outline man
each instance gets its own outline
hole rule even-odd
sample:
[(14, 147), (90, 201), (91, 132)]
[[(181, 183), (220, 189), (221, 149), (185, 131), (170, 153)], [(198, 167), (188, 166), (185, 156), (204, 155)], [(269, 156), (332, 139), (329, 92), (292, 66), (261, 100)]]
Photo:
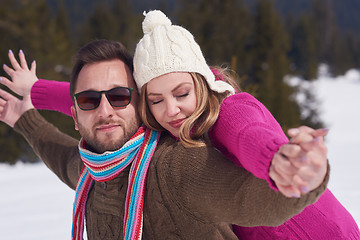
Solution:
[[(237, 239), (232, 230), (231, 224), (245, 226), (268, 225), (279, 225), (316, 200), (325, 189), (328, 179), (328, 174), (320, 185), (309, 193), (299, 198), (289, 199), (270, 189), (265, 181), (256, 178), (243, 169), (236, 167), (210, 146), (186, 149), (169, 135), (163, 133), (159, 140), (155, 137), (152, 143), (157, 143), (156, 151), (148, 156), (151, 161), (146, 169), (137, 172), (146, 177), (146, 182), (136, 181), (137, 157), (133, 159), (134, 164), (127, 165), (119, 171), (112, 166), (107, 165), (107, 157), (120, 157), (121, 150), (128, 147), (138, 140), (140, 122), (136, 109), (138, 96), (132, 74), (132, 58), (121, 44), (104, 40), (98, 40), (85, 45), (77, 54), (71, 81), (71, 92), (76, 103), (72, 110), (76, 128), (80, 132), (82, 139), (78, 147), (78, 141), (60, 132), (53, 126), (45, 121), (33, 107), (27, 95), (20, 101), (5, 91), (0, 91), (0, 119), (23, 135), (48, 167), (65, 183), (73, 189), (77, 189), (74, 207), (73, 239), (81, 239), (85, 214), (88, 239)], [(147, 146), (142, 144), (148, 139), (146, 133), (144, 139), (140, 141), (140, 147), (135, 154), (141, 158), (137, 153)], [(144, 189), (132, 194), (133, 187), (142, 184)], [(97, 165), (97, 160), (104, 160), (105, 167)], [(116, 174), (104, 173), (109, 169), (114, 170)], [(93, 102), (88, 101), (92, 95)]]

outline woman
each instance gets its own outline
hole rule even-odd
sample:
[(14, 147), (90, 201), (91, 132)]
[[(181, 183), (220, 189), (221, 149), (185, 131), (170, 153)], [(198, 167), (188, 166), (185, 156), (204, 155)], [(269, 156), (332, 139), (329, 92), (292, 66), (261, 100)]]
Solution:
[[(134, 59), (135, 70), (134, 74), (141, 96), (140, 113), (145, 124), (154, 129), (161, 130), (168, 130), (174, 137), (178, 137), (187, 146), (201, 144), (197, 139), (202, 137), (208, 131), (210, 140), (219, 150), (240, 166), (244, 167), (258, 177), (267, 180), (272, 188), (278, 189), (287, 196), (296, 196), (313, 188), (306, 181), (306, 177), (292, 176), (288, 179), (281, 179), (281, 170), (271, 171), (276, 173), (269, 177), (270, 161), (274, 158), (272, 165), (278, 160), (280, 166), (285, 166), (287, 171), (303, 164), (301, 160), (306, 163), (306, 155), (301, 155), (291, 163), (279, 160), (276, 153), (281, 145), (280, 151), (287, 151), (289, 146), (294, 150), (294, 145), (288, 145), (288, 141), (277, 122), (263, 105), (248, 94), (240, 93), (227, 97), (234, 90), (224, 82), (214, 82), (214, 75), (207, 66), (200, 49), (189, 32), (179, 26), (172, 26), (170, 20), (160, 12), (152, 11), (147, 14), (143, 24), (144, 36), (137, 47)], [(247, 228), (234, 226), (235, 231), (240, 238), (251, 239), (360, 239), (359, 229), (349, 213), (341, 205), (328, 189), (317, 202), (279, 227), (263, 227)], [(68, 85), (59, 82), (62, 88), (54, 87), (59, 83), (54, 82), (37, 81), (30, 92), (35, 107), (55, 109), (69, 114), (71, 98), (67, 97), (67, 107), (61, 96), (55, 104), (43, 95), (48, 94), (54, 99), (61, 89), (68, 94)], [(325, 131), (320, 130), (312, 133), (314, 137), (318, 137), (321, 141)], [(297, 133), (290, 133), (292, 143), (297, 143)], [(30, 88), (37, 79), (32, 66), (33, 74)], [(223, 78), (224, 74), (215, 71), (217, 78)], [(23, 65), (25, 59), (22, 52), (19, 57)], [(12, 84), (4, 78), (3, 84)], [(5, 71), (9, 73), (10, 69), (5, 66)], [(14, 59), (11, 52), (9, 57)], [(49, 88), (45, 91), (44, 86)]]

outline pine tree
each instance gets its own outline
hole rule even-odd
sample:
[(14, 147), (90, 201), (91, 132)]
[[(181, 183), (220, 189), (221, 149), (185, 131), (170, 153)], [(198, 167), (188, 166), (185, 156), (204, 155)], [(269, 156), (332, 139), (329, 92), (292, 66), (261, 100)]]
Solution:
[(182, 25), (192, 33), (199, 44), (209, 65), (220, 65), (224, 67), (232, 67), (230, 68), (241, 75), (245, 75), (250, 65), (251, 57), (247, 51), (250, 43), (251, 29), (252, 22), (249, 11), (245, 6), (244, 1), (240, 0), (230, 0), (224, 1), (214, 0), (210, 1), (202, 0), (197, 0), (196, 3), (185, 1), (181, 1), (181, 7), (177, 14), (179, 21), (179, 25)]
[(336, 34), (337, 28), (337, 24), (336, 17), (333, 11), (332, 4), (332, 0), (314, 0), (310, 12), (310, 19), (311, 24), (314, 29), (313, 31), (316, 43), (316, 49), (318, 50), (317, 55), (320, 62), (328, 62), (330, 58), (333, 40)]
[(315, 79), (317, 76), (317, 71), (318, 61), (316, 51), (316, 44), (314, 36), (315, 34), (314, 30), (311, 26), (310, 18), (306, 15), (302, 15), (299, 19), (295, 20), (296, 22), (294, 25), (289, 27), (290, 29), (289, 31), (291, 35), (291, 49), (289, 55), (293, 62), (293, 69), (296, 74), (300, 74), (302, 76), (306, 79)]
[[(2, 39), (1, 58), (5, 57), (4, 63), (10, 64), (7, 58), (7, 51), (11, 48), (16, 55), (19, 49), (23, 49), (25, 53), (31, 52), (40, 54), (43, 53), (42, 49), (44, 49), (45, 45), (42, 41), (46, 37), (51, 24), (51, 15), (45, 0), (25, 1), (14, 0), (16, 1), (2, 1), (2, 5), (1, 9), (6, 9), (6, 11), (2, 12), (1, 21), (5, 23), (1, 29), (2, 36), (7, 36)], [(4, 161), (12, 163), (21, 158), (33, 161), (37, 159), (35, 155), (22, 137), (5, 124), (1, 124), (0, 127), (1, 137), (0, 142), (1, 148), (7, 151), (0, 151), (0, 161)], [(27, 59), (31, 61), (35, 54), (28, 54)]]
[(259, 99), (264, 103), (279, 122), (284, 129), (300, 124), (299, 106), (291, 97), (294, 91), (291, 87), (284, 83), (284, 76), (289, 73), (289, 68), (290, 62), (287, 56), (289, 49), (289, 37), (278, 14), (275, 11), (272, 0), (260, 0), (256, 8), (255, 13), (254, 43), (253, 50), (254, 62), (252, 76), (255, 81), (259, 85), (258, 94)]
[(348, 70), (351, 68), (355, 67), (354, 64), (352, 56), (351, 47), (351, 40), (349, 35), (340, 36), (338, 34), (333, 37), (331, 52), (328, 62), (331, 69), (332, 73), (337, 75), (342, 74), (343, 74)]
[(68, 80), (70, 76), (71, 58), (75, 50), (75, 46), (74, 41), (71, 34), (71, 30), (69, 16), (63, 0), (60, 1), (58, 1), (58, 6), (57, 13), (55, 17), (55, 25), (54, 30), (52, 33), (56, 55), (57, 56), (54, 60), (57, 64), (61, 65), (58, 71), (63, 74)]
[(356, 68), (360, 69), (360, 34), (356, 34), (356, 35), (352, 37), (350, 43), (349, 43), (353, 58), (354, 66), (354, 68)]
[(135, 14), (131, 4), (128, 0), (114, 0), (111, 6), (108, 2), (102, 2), (97, 4), (94, 11), (87, 21), (86, 21), (81, 30), (82, 34), (81, 41), (82, 45), (94, 39), (102, 39), (102, 38), (115, 41), (119, 41), (125, 45), (131, 53), (134, 51), (138, 40), (140, 39), (142, 31), (141, 28), (141, 22), (144, 17), (140, 14)]
[[(35, 58), (37, 62), (37, 72), (39, 77), (61, 80), (64, 76), (58, 74), (55, 70), (57, 65), (67, 59), (70, 65), (69, 51), (67, 54), (66, 48), (71, 45), (66, 33), (70, 31), (66, 26), (66, 19), (60, 17), (58, 24), (62, 24), (61, 26), (57, 25), (56, 19), (56, 15), (52, 14), (46, 0), (16, 0), (14, 1), (5, 1), (6, 5), (3, 5), (1, 9), (6, 9), (2, 16), (6, 21), (0, 31), (5, 38), (1, 38), (2, 47), (0, 52), (2, 58), (5, 57), (3, 62), (8, 64), (7, 53), (8, 49), (12, 49), (15, 55), (21, 48), (25, 53), (29, 63)], [(3, 123), (0, 126), (1, 137), (0, 142), (2, 149), (7, 149), (7, 151), (1, 151), (0, 156), (0, 161), (8, 161), (13, 163), (20, 158), (32, 161), (37, 159), (31, 149), (20, 135), (16, 133)], [(47, 112), (44, 116), (65, 132), (70, 133), (74, 132), (72, 120), (59, 114)]]
[(134, 52), (136, 47), (137, 42), (138, 42), (142, 35), (141, 23), (143, 19), (143, 14), (136, 14), (133, 9), (131, 2), (127, 0), (115, 0), (112, 7), (112, 11), (114, 15), (117, 22), (118, 22), (117, 29), (114, 29), (117, 35), (116, 39), (125, 45), (130, 52)]
[(84, 24), (81, 30), (82, 33), (80, 37), (80, 45), (83, 45), (95, 39), (100, 39), (117, 40), (118, 32), (117, 34), (118, 24), (119, 24), (116, 20), (116, 18), (111, 10), (107, 1), (103, 2), (99, 2), (96, 6), (92, 14), (89, 18)]

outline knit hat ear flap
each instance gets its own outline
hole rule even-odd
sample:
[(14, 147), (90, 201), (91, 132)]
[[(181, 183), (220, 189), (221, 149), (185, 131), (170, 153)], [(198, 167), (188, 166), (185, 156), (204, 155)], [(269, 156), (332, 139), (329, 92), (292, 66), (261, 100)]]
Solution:
[[(229, 91), (231, 95), (232, 94), (235, 94), (235, 90), (231, 85), (226, 82), (221, 80), (216, 80), (218, 81), (214, 81), (212, 86), (210, 86), (211, 89), (218, 92), (222, 92)], [(214, 90), (215, 89), (217, 90)]]
[(223, 92), (228, 91), (233, 94), (235, 91), (233, 87), (225, 82), (216, 83), (214, 75), (207, 64), (199, 46), (195, 41), (193, 35), (181, 26), (172, 25), (171, 21), (167, 18), (165, 14), (158, 10), (154, 10), (144, 14), (145, 18), (142, 24), (144, 35), (136, 47), (134, 58), (134, 77), (140, 93), (143, 85), (155, 78), (168, 73), (175, 72), (191, 72), (198, 73), (205, 77), (211, 89), (218, 92)]

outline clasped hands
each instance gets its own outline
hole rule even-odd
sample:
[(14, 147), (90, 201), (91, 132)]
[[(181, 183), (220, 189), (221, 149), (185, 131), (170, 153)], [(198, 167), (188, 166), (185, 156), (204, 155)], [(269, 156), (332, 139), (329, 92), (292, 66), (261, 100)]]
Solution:
[(328, 133), (328, 129), (319, 129), (315, 130), (309, 127), (301, 126), (302, 127), (290, 129), (288, 132), (290, 139), (289, 143), (281, 146), (274, 156), (269, 171), (270, 177), (275, 183), (280, 192), (287, 197), (300, 197), (301, 194), (304, 194), (315, 189), (322, 183), (327, 172), (327, 148), (324, 143), (324, 136)]

